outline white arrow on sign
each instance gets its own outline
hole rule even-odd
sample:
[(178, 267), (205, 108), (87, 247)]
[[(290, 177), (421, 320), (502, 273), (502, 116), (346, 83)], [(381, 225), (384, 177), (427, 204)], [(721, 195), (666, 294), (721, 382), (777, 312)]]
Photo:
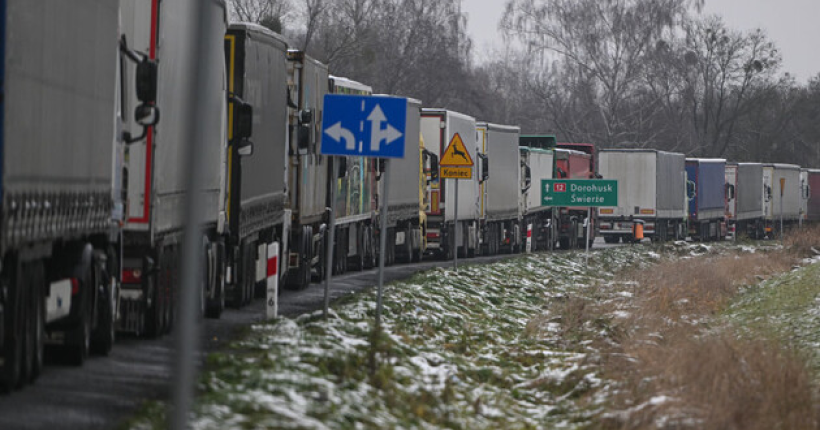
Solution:
[(342, 127), (342, 122), (338, 122), (326, 130), (325, 129), (325, 133), (340, 144), (343, 138), (345, 144), (346, 150), (351, 151), (355, 150), (356, 146), (356, 139), (353, 133), (349, 130)]
[(387, 146), (404, 135), (401, 132), (388, 123), (386, 129), (382, 129), (381, 124), (387, 121), (387, 118), (378, 103), (374, 109), (368, 117), (367, 120), (371, 122), (371, 141), (370, 150), (373, 152), (379, 152), (381, 141), (384, 140)]

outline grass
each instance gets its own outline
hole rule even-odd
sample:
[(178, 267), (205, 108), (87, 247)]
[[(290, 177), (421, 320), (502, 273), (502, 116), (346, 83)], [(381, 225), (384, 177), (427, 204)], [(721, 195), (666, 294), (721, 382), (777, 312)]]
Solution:
[[(530, 254), (492, 265), (463, 266), (459, 272), (438, 268), (386, 286), (382, 333), (374, 335), (375, 292), (354, 295), (334, 304), (327, 322), (318, 313), (251, 326), (246, 336), (223, 353), (211, 355), (200, 380), (192, 427), (198, 429), (237, 428), (349, 429), (392, 428), (504, 429), (553, 428), (601, 429), (662, 428), (811, 428), (818, 421), (812, 369), (806, 365), (806, 348), (782, 342), (780, 336), (812, 312), (803, 305), (812, 292), (777, 294), (795, 273), (805, 273), (803, 288), (810, 288), (811, 267), (788, 273), (803, 250), (753, 243), (677, 244), (625, 247), (596, 252), (586, 267), (582, 253)], [(153, 405), (130, 422), (128, 428), (162, 428), (165, 406)], [(773, 327), (767, 322), (780, 306), (794, 308), (794, 318)], [(820, 331), (819, 325), (791, 332), (808, 346)], [(766, 326), (770, 335), (757, 335)]]

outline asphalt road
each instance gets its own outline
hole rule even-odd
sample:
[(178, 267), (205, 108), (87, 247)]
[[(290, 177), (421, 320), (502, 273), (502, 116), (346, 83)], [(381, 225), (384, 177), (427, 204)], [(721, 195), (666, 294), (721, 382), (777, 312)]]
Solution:
[[(170, 394), (171, 368), (175, 344), (173, 334), (157, 339), (119, 338), (109, 357), (91, 357), (81, 368), (50, 361), (43, 374), (34, 385), (27, 386), (22, 390), (0, 397), (0, 429), (114, 429), (131, 415), (147, 400), (168, 398)], [(265, 311), (265, 301), (259, 299), (241, 309), (227, 309), (220, 320), (205, 320), (201, 338), (202, 354), (217, 350), (228, 341), (235, 337), (239, 329), (262, 319)], [(280, 296), (280, 314), (286, 316), (295, 316), (321, 309), (324, 298), (323, 285), (314, 284), (302, 291), (284, 291)], [(377, 270), (354, 272), (333, 278), (330, 293), (331, 300), (375, 286), (377, 282)], [(417, 272), (431, 268), (452, 265), (452, 262), (426, 261), (415, 265), (396, 265), (385, 269), (385, 283), (406, 278)], [(459, 259), (459, 264), (489, 263), (510, 257), (501, 256)], [(599, 239), (595, 245), (596, 249), (611, 247)]]

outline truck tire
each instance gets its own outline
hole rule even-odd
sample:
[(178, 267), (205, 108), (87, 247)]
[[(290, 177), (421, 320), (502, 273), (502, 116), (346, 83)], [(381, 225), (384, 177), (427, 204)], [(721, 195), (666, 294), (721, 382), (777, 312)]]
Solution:
[(206, 308), (206, 318), (215, 319), (219, 319), (225, 307), (225, 248), (223, 242), (219, 241), (213, 244), (213, 248), (215, 269), (215, 281), (213, 298), (209, 298)]
[(8, 392), (21, 387), (23, 382), (21, 376), (22, 372), (25, 324), (23, 324), (23, 302), (21, 293), (25, 286), (22, 275), (21, 266), (18, 262), (10, 280), (8, 280), (8, 293), (4, 316), (4, 335), (3, 356), (4, 360), (0, 380), (3, 391)]
[(609, 235), (605, 235), (603, 236), (605, 243), (610, 244), (618, 243), (619, 239), (618, 236)]
[(405, 238), (403, 246), (402, 244), (403, 253), (401, 263), (408, 264), (412, 263), (413, 259), (412, 234), (412, 229), (409, 225), (404, 231), (404, 236)]
[(97, 325), (94, 329), (92, 335), (91, 351), (97, 355), (107, 356), (112, 348), (115, 338), (114, 303), (112, 287), (110, 282), (112, 278), (105, 267), (106, 258), (101, 252), (96, 251), (93, 266), (95, 268), (93, 272), (95, 278), (94, 282), (99, 294), (96, 306), (97, 316)]
[(32, 382), (38, 378), (42, 372), (44, 361), (46, 313), (45, 304), (46, 278), (44, 265), (42, 260), (32, 264), (31, 271), (32, 288), (34, 300), (32, 311), (32, 318), (34, 330), (33, 337), (34, 342), (32, 355), (30, 360), (32, 364), (32, 370), (29, 379)]
[(157, 278), (158, 274), (156, 272), (147, 274), (144, 279), (145, 284), (144, 289), (146, 299), (145, 302), (145, 311), (144, 315), (145, 321), (145, 336), (148, 338), (156, 338), (161, 335), (161, 330), (162, 324), (161, 317), (162, 311), (161, 309), (159, 289), (157, 285)]

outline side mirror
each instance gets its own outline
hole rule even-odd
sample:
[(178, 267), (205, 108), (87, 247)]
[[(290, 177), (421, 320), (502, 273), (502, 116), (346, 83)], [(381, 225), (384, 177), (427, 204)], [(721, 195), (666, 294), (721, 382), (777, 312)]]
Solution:
[(531, 168), (526, 164), (522, 164), (522, 166), (524, 174), (524, 187), (522, 188), (522, 192), (527, 192), (531, 187), (532, 178), (531, 177)]
[(558, 178), (567, 178), (567, 174), (563, 169), (559, 168), (557, 168), (558, 176)]
[(734, 185), (727, 183), (726, 182), (725, 187), (725, 194), (727, 199), (734, 199), (734, 195), (735, 189)]
[(234, 103), (234, 122), (233, 135), (234, 139), (247, 139), (252, 136), (253, 128), (253, 109), (251, 105), (244, 102), (238, 101)]
[(313, 122), (313, 114), (312, 110), (304, 110), (300, 112), (300, 116), (299, 120), (300, 124), (309, 124)]
[(772, 187), (768, 185), (765, 185), (764, 194), (765, 192), (765, 201), (768, 202), (772, 200)]
[(311, 137), (311, 130), (310, 126), (302, 124), (304, 125), (299, 125), (298, 130), (298, 138), (297, 136), (298, 148), (301, 150), (308, 150), (310, 145)]
[(237, 154), (244, 157), (250, 156), (253, 154), (254, 146), (252, 142), (246, 138), (242, 138), (237, 140)]
[(338, 169), (337, 173), (338, 173), (337, 177), (340, 179), (346, 177), (348, 168), (347, 163), (347, 158), (345, 157), (336, 157), (335, 156), (334, 161), (338, 163)]
[(155, 103), (157, 95), (158, 77), (158, 68), (156, 62), (150, 60), (146, 57), (141, 60), (137, 65), (136, 72), (136, 91), (138, 100), (145, 104), (151, 104)]
[(480, 154), (482, 174), (481, 177), (481, 182), (485, 182), (489, 177), (489, 159), (488, 155)]
[(434, 154), (431, 153), (430, 163), (431, 167), (431, 180), (436, 181), (438, 181), (440, 176), (439, 157)]
[(159, 122), (160, 114), (159, 116), (159, 111), (155, 106), (143, 103), (136, 107), (134, 115), (135, 115), (135, 121), (139, 124), (144, 127), (149, 127), (157, 125)]
[(686, 186), (686, 191), (688, 200), (691, 200), (695, 198), (697, 194), (696, 188), (696, 184), (692, 181), (687, 181)]

